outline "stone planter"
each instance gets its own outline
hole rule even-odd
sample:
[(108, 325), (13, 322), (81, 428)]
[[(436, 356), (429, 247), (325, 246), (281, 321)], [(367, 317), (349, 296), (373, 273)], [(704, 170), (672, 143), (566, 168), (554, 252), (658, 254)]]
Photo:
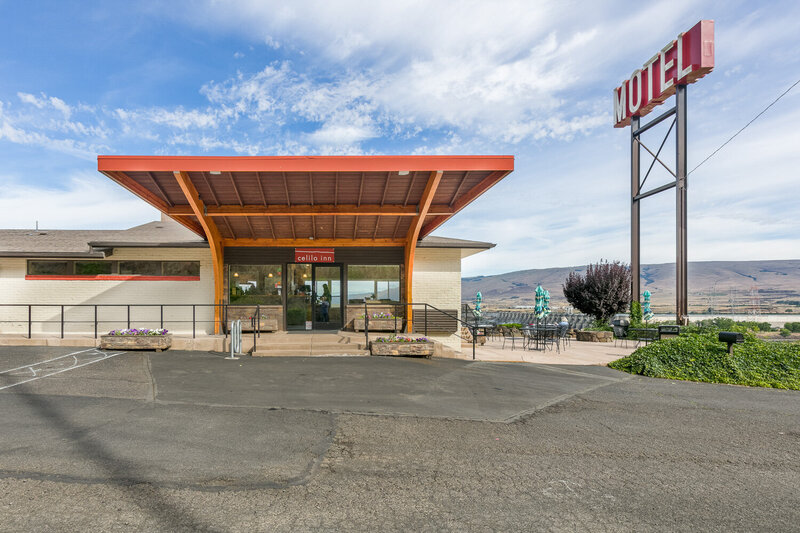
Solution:
[(373, 342), (370, 343), (370, 349), (371, 355), (390, 356), (404, 356), (429, 357), (433, 355), (434, 351), (434, 342)]
[(172, 334), (165, 335), (152, 335), (148, 336), (142, 335), (101, 335), (100, 348), (108, 350), (153, 350), (160, 352), (169, 348), (172, 342)]
[(609, 331), (578, 331), (575, 332), (577, 341), (590, 342), (612, 342), (613, 338), (613, 332)]
[[(388, 319), (369, 319), (369, 331), (389, 331), (394, 332), (396, 326), (398, 330), (402, 330), (403, 324), (403, 319), (399, 317), (395, 320), (394, 318)], [(356, 318), (353, 322), (355, 331), (364, 331), (365, 327), (365, 318)]]

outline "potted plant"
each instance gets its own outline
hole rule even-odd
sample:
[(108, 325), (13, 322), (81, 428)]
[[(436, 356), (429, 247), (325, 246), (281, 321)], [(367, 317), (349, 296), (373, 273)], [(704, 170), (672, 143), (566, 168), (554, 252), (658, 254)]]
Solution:
[(429, 357), (433, 355), (434, 351), (434, 343), (425, 337), (406, 337), (391, 335), (393, 336), (379, 338), (370, 342), (370, 349), (371, 355), (396, 356), (416, 356)]
[[(368, 327), (370, 331), (396, 331), (398, 328), (402, 328), (402, 318), (396, 316), (389, 312), (374, 312), (369, 315)], [(362, 314), (354, 319), (353, 326), (355, 331), (365, 331), (366, 315)]]
[(100, 345), (100, 349), (119, 350), (153, 350), (160, 352), (167, 349), (171, 346), (172, 336), (167, 329), (130, 328), (132, 329), (113, 330), (106, 334), (101, 336)]

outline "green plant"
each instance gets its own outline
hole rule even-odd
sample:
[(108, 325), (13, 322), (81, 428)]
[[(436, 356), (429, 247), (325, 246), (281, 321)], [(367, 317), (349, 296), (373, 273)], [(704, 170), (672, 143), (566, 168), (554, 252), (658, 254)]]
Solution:
[(499, 326), (505, 327), (511, 329), (520, 329), (523, 327), (522, 324), (518, 323), (506, 323), (504, 324), (500, 324)]
[(637, 301), (632, 301), (630, 305), (630, 326), (635, 328), (642, 327), (643, 323), (643, 319), (641, 303)]
[(781, 329), (780, 330), (780, 335), (783, 337), (788, 337), (790, 336), (792, 332), (788, 329), (787, 328), (783, 328)]
[(684, 333), (679, 337), (661, 340), (639, 348), (629, 356), (610, 363), (611, 368), (635, 374), (662, 378), (800, 390), (800, 342), (767, 342), (745, 332), (745, 342), (735, 346), (733, 355), (728, 355), (726, 346), (718, 341), (716, 332), (707, 331), (702, 333)]
[(612, 326), (605, 321), (601, 320), (595, 320), (591, 326), (584, 328), (584, 331), (613, 331)]
[(615, 314), (626, 310), (631, 300), (630, 288), (631, 284), (630, 270), (628, 266), (618, 261), (611, 263), (602, 260), (596, 264), (588, 264), (585, 276), (575, 272), (570, 273), (562, 286), (564, 295), (569, 303), (581, 312), (593, 316), (598, 320), (606, 322)]
[(789, 322), (785, 323), (784, 328), (787, 329), (791, 332), (796, 333), (800, 333), (800, 322)]

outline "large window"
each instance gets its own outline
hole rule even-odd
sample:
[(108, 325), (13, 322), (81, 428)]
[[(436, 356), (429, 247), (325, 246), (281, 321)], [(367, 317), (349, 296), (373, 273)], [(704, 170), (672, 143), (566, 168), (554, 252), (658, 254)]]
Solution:
[(170, 277), (200, 277), (200, 261), (120, 261), (90, 260), (28, 260), (27, 265), (27, 274), (37, 276), (91, 276), (104, 275)]
[(228, 269), (229, 289), (229, 303), (233, 305), (282, 305), (282, 267), (278, 265), (229, 265)]
[(385, 303), (394, 303), (400, 301), (400, 265), (347, 265), (347, 294), (349, 303), (360, 303), (365, 300)]

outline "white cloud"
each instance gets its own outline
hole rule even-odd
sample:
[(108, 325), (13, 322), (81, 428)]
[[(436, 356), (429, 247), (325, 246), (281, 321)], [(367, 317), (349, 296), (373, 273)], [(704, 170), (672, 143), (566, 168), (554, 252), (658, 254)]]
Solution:
[(0, 186), (4, 192), (0, 197), (0, 228), (32, 228), (38, 220), (39, 228), (54, 229), (123, 229), (160, 218), (158, 212), (135, 196), (95, 172), (79, 172), (63, 178), (62, 187), (44, 187), (34, 179), (8, 176), (0, 176)]

